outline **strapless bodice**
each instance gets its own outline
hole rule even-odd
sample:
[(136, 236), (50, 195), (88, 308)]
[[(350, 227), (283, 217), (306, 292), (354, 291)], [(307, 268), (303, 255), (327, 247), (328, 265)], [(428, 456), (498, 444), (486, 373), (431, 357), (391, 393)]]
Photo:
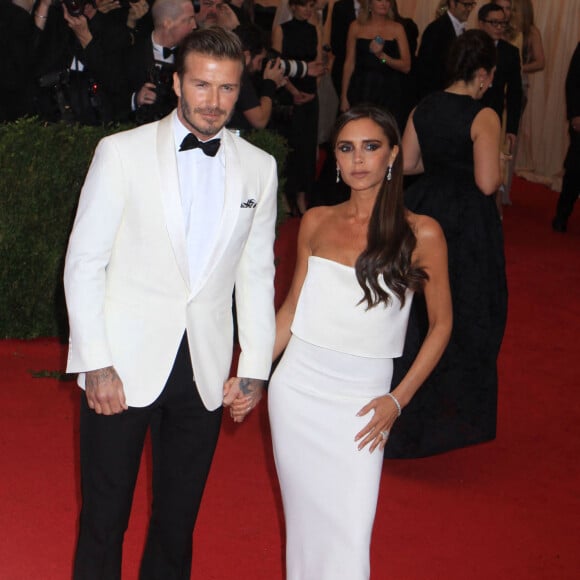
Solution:
[(402, 355), (409, 314), (413, 293), (407, 290), (404, 307), (390, 290), (391, 301), (389, 305), (382, 303), (368, 310), (365, 302), (359, 303), (364, 295), (356, 277), (355, 268), (317, 256), (309, 256), (308, 269), (299, 298), (291, 330), (299, 338), (318, 346), (354, 355), (375, 358), (394, 358)]

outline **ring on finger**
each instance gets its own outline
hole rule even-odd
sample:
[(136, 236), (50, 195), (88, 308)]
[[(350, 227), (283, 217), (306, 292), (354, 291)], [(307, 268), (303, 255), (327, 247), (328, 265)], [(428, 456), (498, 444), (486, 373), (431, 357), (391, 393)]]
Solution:
[(385, 441), (388, 439), (389, 435), (389, 430), (384, 430), (380, 432), (380, 435), (383, 441)]

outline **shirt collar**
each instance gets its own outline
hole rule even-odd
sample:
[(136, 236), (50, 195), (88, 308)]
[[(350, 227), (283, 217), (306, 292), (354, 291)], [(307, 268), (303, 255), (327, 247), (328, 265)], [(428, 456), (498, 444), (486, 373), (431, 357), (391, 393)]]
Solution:
[(462, 22), (457, 19), (451, 12), (447, 11), (447, 15), (448, 15), (451, 21), (455, 31), (456, 36), (458, 36), (464, 32), (465, 30), (465, 23)]
[[(153, 49), (154, 60), (160, 62), (165, 62), (171, 64), (174, 62), (174, 56), (170, 54), (167, 58), (163, 56), (163, 49), (164, 47), (156, 43), (154, 39), (153, 32), (151, 34), (151, 38)], [(172, 48), (171, 46), (167, 48)]]

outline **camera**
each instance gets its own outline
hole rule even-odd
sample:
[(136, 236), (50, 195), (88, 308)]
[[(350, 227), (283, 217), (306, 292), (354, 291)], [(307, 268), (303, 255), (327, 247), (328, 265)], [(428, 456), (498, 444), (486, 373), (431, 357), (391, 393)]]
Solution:
[(306, 61), (281, 58), (281, 54), (272, 49), (268, 50), (264, 62), (271, 62), (280, 57), (280, 67), (285, 77), (296, 78), (302, 78), (306, 76), (308, 72), (308, 65)]
[(76, 17), (83, 15), (85, 6), (89, 4), (96, 8), (95, 0), (61, 0), (64, 5), (66, 6), (67, 10), (71, 16)]

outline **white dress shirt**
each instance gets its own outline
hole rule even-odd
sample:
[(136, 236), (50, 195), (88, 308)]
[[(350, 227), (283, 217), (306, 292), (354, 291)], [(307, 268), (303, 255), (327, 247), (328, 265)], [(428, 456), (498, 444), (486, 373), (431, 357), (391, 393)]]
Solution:
[(448, 15), (452, 23), (457, 37), (464, 33), (465, 31), (465, 23), (462, 22), (457, 19), (451, 12), (447, 11), (447, 15)]
[[(189, 270), (190, 291), (194, 291), (201, 279), (216, 243), (224, 205), (225, 179), (225, 157), (222, 145), (214, 158), (209, 156), (198, 148), (179, 152), (180, 144), (189, 131), (181, 122), (174, 110), (174, 133), (180, 188), (180, 192), (186, 238)], [(220, 138), (223, 129), (213, 138)]]

